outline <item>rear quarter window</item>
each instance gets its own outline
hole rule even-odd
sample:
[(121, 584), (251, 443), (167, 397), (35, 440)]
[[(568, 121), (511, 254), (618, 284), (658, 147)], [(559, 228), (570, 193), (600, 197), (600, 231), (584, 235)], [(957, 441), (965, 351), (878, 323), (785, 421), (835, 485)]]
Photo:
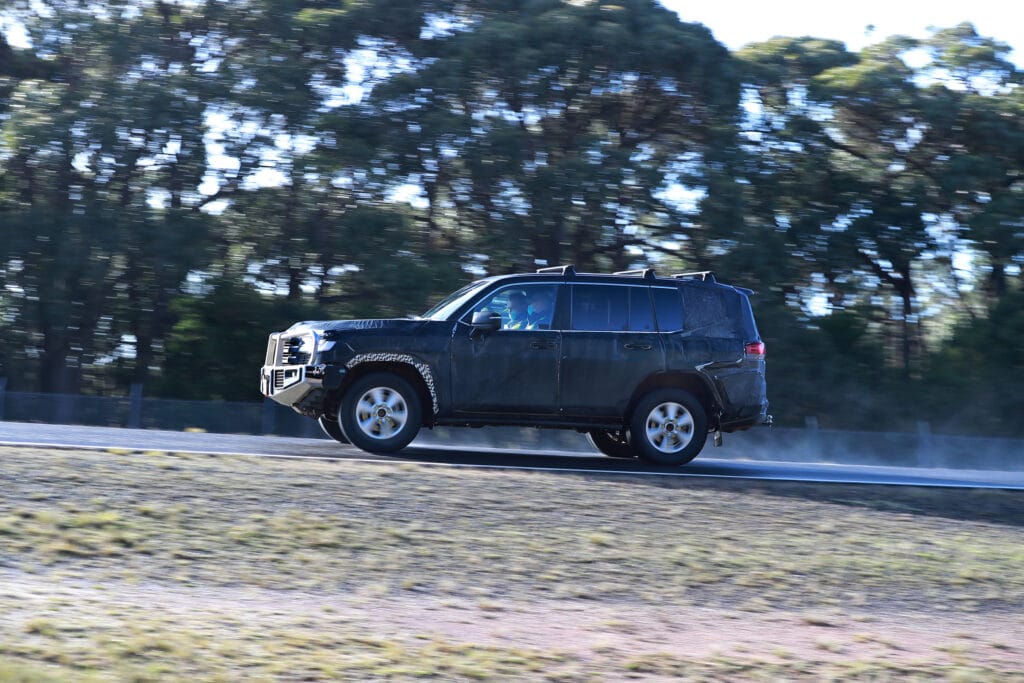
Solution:
[(653, 296), (658, 329), (662, 332), (675, 332), (683, 329), (683, 307), (682, 300), (679, 290), (674, 288), (653, 287), (651, 291)]
[(700, 286), (683, 286), (682, 293), (685, 316), (684, 328), (686, 332), (708, 337), (725, 338), (743, 338), (743, 326), (741, 316), (741, 295), (732, 288)]

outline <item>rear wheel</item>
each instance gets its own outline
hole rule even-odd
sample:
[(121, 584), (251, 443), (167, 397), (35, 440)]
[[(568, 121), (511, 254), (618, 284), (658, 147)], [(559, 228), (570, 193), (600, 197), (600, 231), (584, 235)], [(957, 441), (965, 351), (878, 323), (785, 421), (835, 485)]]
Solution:
[(340, 443), (345, 444), (351, 443), (341, 428), (336, 418), (324, 415), (318, 418), (318, 423), (325, 434)]
[(663, 465), (683, 465), (693, 460), (703, 448), (708, 434), (707, 416), (703, 406), (692, 394), (676, 389), (660, 389), (649, 394), (640, 401), (633, 414), (630, 427), (631, 440), (641, 458), (651, 463)]
[(356, 380), (347, 390), (342, 399), (339, 411), (340, 428), (353, 445), (365, 451), (376, 453), (394, 453), (407, 446), (416, 436), (422, 424), (422, 403), (419, 394), (410, 383), (401, 377), (390, 373), (373, 373)]
[(636, 457), (637, 453), (630, 444), (624, 432), (620, 431), (594, 430), (587, 433), (587, 439), (593, 447), (608, 457), (631, 459)]

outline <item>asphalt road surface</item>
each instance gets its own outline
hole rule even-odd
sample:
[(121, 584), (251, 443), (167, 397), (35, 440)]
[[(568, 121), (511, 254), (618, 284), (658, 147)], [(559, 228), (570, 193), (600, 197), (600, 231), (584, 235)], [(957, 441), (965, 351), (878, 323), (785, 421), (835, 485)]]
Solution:
[(7, 422), (0, 422), (0, 445), (66, 448), (152, 450), (203, 453), (219, 455), (240, 454), (282, 458), (303, 457), (391, 462), (404, 461), (436, 466), (517, 469), (610, 475), (694, 477), (942, 487), (1024, 489), (1024, 472), (1011, 472), (799, 463), (786, 462), (783, 453), (778, 461), (717, 460), (706, 453), (681, 469), (652, 466), (633, 460), (618, 460), (595, 454), (548, 451), (522, 451), (457, 446), (415, 445), (394, 456), (376, 456), (324, 439), (198, 433)]

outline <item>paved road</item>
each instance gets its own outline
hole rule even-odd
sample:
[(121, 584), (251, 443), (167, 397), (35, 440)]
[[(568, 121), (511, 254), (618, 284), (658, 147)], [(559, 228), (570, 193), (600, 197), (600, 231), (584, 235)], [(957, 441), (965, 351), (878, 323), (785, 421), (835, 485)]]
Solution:
[(115, 448), (220, 454), (245, 454), (272, 457), (309, 457), (366, 461), (406, 461), (439, 466), (520, 469), (595, 474), (747, 479), (947, 487), (990, 488), (1024, 490), (1024, 472), (908, 468), (784, 462), (721, 460), (703, 456), (683, 468), (668, 468), (645, 465), (634, 460), (616, 460), (595, 454), (546, 451), (522, 452), (471, 447), (414, 445), (396, 456), (374, 456), (327, 440), (262, 436), (234, 435), (0, 422), (0, 445), (79, 447), (98, 449)]

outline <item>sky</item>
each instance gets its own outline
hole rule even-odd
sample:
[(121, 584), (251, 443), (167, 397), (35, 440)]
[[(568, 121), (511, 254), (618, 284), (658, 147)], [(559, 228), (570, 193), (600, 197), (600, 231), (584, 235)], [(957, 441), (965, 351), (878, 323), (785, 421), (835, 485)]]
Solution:
[[(809, 36), (842, 40), (851, 52), (895, 34), (926, 37), (929, 27), (949, 28), (965, 21), (972, 22), (980, 35), (997, 39), (1015, 48), (1010, 58), (1019, 68), (1024, 68), (1024, 3), (1019, 0), (934, 0), (930, 2), (910, 2), (906, 0), (846, 0), (842, 2), (812, 2), (808, 0), (773, 0), (769, 2), (737, 2), (733, 0), (662, 0), (663, 4), (677, 13), (683, 21), (702, 23), (708, 27), (719, 41), (732, 50), (777, 36)], [(0, 24), (12, 44), (23, 47), (27, 42), (21, 26)]]
[(773, 0), (769, 2), (738, 2), (726, 0), (662, 0), (663, 4), (677, 13), (683, 21), (702, 23), (710, 29), (718, 41), (732, 50), (777, 36), (807, 36), (842, 40), (852, 52), (895, 34), (926, 38), (929, 27), (948, 28), (966, 21), (973, 23), (979, 34), (1009, 44), (1015, 51), (1009, 56), (1015, 64), (1024, 69), (1024, 3), (1019, 0), (979, 0), (916, 2), (904, 0), (847, 0), (840, 2), (811, 2), (807, 0)]

